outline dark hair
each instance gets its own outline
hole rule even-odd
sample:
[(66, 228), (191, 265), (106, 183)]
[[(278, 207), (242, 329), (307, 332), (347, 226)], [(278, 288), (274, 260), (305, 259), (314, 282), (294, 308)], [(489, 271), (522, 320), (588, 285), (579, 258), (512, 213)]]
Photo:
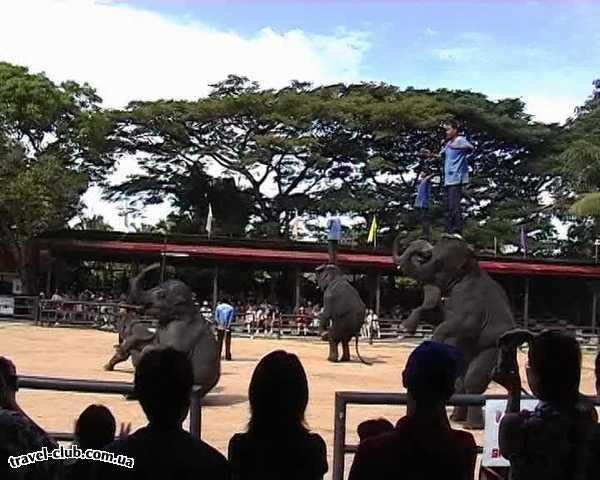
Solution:
[(541, 400), (564, 405), (574, 403), (578, 399), (581, 370), (581, 353), (579, 345), (575, 338), (556, 330), (547, 330), (534, 337), (530, 344), (528, 356), (530, 366), (538, 376), (537, 394)]
[(18, 387), (17, 383), (18, 383), (15, 366), (11, 360), (5, 357), (0, 357), (0, 374), (3, 378), (7, 388), (13, 391), (17, 391)]
[(100, 449), (112, 442), (114, 440), (116, 429), (116, 422), (114, 417), (108, 408), (102, 405), (90, 405), (84, 410), (76, 421), (75, 432), (79, 445), (83, 449)]
[(261, 359), (254, 371), (249, 385), (249, 398), (251, 413), (249, 424), (249, 431), (257, 434), (301, 431), (305, 431), (304, 416), (309, 396), (307, 375), (299, 359), (296, 355), (281, 350), (277, 350), (270, 353)]
[(441, 402), (447, 402), (454, 392), (456, 380), (464, 368), (463, 360), (459, 350), (450, 345), (432, 341), (424, 341), (409, 356), (403, 374), (403, 383), (413, 398), (421, 404), (431, 405)]
[(450, 127), (456, 130), (460, 130), (460, 125), (458, 121), (453, 119), (449, 120), (444, 123), (445, 128)]
[(165, 425), (181, 424), (189, 409), (190, 399), (193, 383), (193, 374), (191, 365), (186, 355), (171, 348), (156, 350), (152, 350), (144, 354), (141, 358), (135, 372), (134, 390), (145, 413), (150, 423)]

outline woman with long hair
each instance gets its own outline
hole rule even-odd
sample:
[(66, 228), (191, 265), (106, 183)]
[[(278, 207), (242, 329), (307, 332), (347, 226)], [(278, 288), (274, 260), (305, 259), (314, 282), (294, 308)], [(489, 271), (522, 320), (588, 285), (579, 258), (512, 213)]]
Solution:
[(308, 382), (304, 368), (296, 355), (279, 350), (270, 353), (261, 359), (253, 373), (249, 388), (249, 398), (251, 414), (247, 432), (235, 434), (229, 442), (229, 458), (234, 480), (267, 480), (274, 479), (321, 480), (328, 469), (325, 443), (319, 435), (309, 431), (304, 419), (309, 397)]

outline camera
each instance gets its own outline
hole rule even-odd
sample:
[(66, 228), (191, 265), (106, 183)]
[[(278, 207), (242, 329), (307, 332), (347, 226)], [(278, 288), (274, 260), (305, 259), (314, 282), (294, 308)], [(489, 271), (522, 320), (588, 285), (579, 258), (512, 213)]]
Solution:
[(493, 376), (518, 373), (517, 348), (524, 344), (528, 344), (534, 339), (534, 334), (526, 330), (520, 329), (514, 329), (503, 334), (498, 341), (498, 346), (499, 350), (497, 363), (494, 372)]

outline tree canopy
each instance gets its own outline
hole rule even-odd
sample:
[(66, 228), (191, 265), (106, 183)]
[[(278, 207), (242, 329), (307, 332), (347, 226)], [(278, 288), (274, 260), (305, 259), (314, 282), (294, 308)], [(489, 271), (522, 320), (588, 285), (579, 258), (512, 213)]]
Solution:
[(81, 208), (81, 197), (91, 179), (98, 178), (109, 159), (105, 154), (108, 150), (108, 136), (111, 130), (107, 118), (99, 107), (100, 99), (89, 85), (66, 82), (56, 85), (43, 74), (31, 74), (26, 68), (0, 62), (0, 249), (13, 259), (19, 271), (26, 292), (31, 292), (36, 288), (34, 266), (29, 257), (29, 242), (35, 236), (49, 229), (62, 228)]
[[(194, 101), (171, 101), (133, 102), (126, 110), (115, 113), (117, 153), (135, 154), (143, 172), (111, 190), (111, 198), (134, 195), (150, 204), (170, 197), (180, 220), (187, 230), (202, 231), (209, 202), (217, 219), (231, 225), (228, 212), (236, 212), (235, 225), (242, 225), (250, 235), (289, 237), (291, 220), (297, 215), (318, 216), (334, 211), (364, 218), (365, 226), (375, 214), (384, 232), (406, 231), (408, 236), (416, 229), (413, 206), (418, 171), (426, 164), (420, 153), (425, 148), (437, 151), (443, 138), (442, 121), (452, 118), (459, 120), (477, 149), (473, 158), (474, 180), (468, 192), (469, 239), (479, 246), (492, 246), (494, 237), (507, 244), (517, 241), (517, 224), (526, 223), (542, 239), (553, 235), (549, 214), (540, 207), (539, 196), (552, 175), (537, 166), (551, 147), (553, 127), (533, 122), (520, 99), (491, 100), (482, 94), (466, 91), (401, 89), (385, 84), (334, 85), (314, 88), (309, 84), (296, 82), (281, 90), (266, 90), (245, 78), (233, 76), (214, 86), (210, 96)], [(428, 166), (439, 174), (442, 162), (434, 162)], [(441, 201), (441, 187), (434, 192), (437, 206)], [(219, 191), (226, 179), (230, 179), (228, 191)], [(227, 205), (220, 209), (218, 200), (227, 198)]]

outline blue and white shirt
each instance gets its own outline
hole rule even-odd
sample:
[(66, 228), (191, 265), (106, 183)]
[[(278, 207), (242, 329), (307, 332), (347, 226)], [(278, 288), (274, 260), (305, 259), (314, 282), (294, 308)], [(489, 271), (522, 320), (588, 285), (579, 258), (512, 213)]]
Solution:
[(440, 152), (440, 155), (444, 155), (444, 186), (455, 185), (469, 184), (469, 171), (468, 158), (474, 147), (463, 136), (459, 136), (447, 143)]
[(430, 181), (427, 179), (423, 179), (419, 181), (417, 189), (417, 194), (415, 202), (415, 208), (427, 209), (429, 207), (430, 193)]
[(229, 329), (234, 318), (234, 307), (226, 303), (221, 303), (217, 305), (215, 310), (214, 319), (218, 329)]
[(341, 229), (342, 231), (341, 220), (337, 217), (333, 217), (328, 220), (327, 226), (328, 232), (328, 240), (335, 240), (339, 241), (341, 238)]

